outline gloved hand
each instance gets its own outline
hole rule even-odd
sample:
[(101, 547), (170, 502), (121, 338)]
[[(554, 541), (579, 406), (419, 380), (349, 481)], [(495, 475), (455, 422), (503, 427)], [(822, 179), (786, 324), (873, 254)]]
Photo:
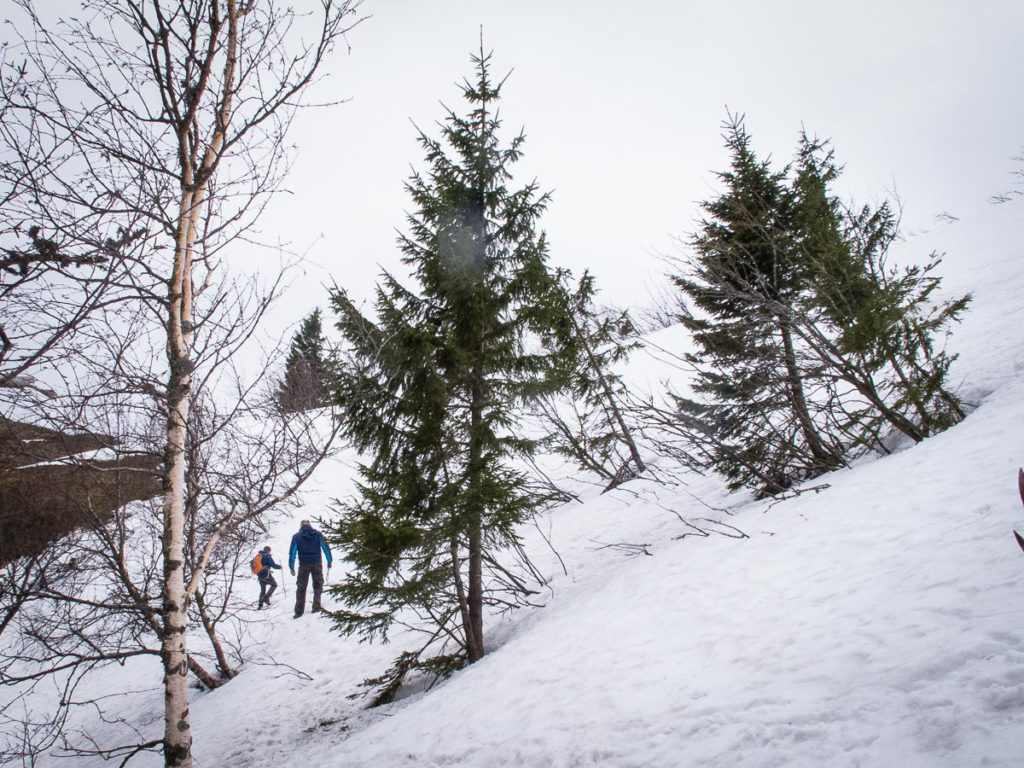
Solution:
[(295, 572), (294, 568), (291, 568), (290, 571), (291, 575), (294, 576), (295, 576)]

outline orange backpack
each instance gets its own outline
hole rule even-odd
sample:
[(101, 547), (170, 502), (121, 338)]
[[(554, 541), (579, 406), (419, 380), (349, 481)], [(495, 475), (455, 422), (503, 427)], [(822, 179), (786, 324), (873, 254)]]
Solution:
[(253, 574), (258, 576), (264, 569), (262, 558), (262, 552), (258, 552), (252, 560), (250, 564), (251, 570)]

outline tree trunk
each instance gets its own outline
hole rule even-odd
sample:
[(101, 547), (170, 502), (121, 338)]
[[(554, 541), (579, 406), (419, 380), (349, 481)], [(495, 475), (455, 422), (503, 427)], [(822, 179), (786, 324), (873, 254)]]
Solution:
[(916, 442), (921, 442), (926, 435), (909, 420), (886, 405), (885, 401), (878, 392), (871, 375), (854, 364), (826, 337), (811, 323), (805, 323), (796, 326), (799, 334), (811, 347), (823, 362), (837, 371), (840, 378), (850, 384), (872, 404), (887, 422)]
[(907, 400), (917, 413), (922, 430), (928, 430), (931, 420), (925, 406), (914, 392), (914, 387), (903, 368), (895, 351), (886, 339), (882, 338), (882, 344), (883, 352), (894, 371), (903, 388)]
[(452, 575), (456, 590), (460, 614), (466, 640), (467, 654), (470, 645), (471, 637), (470, 627), (472, 626), (468, 605), (468, 601), (461, 571), (461, 562), (459, 554), (459, 543), (457, 538), (453, 537), (450, 543)]
[(887, 405), (877, 391), (870, 376), (864, 375), (848, 366), (843, 366), (841, 376), (868, 400), (891, 425), (909, 437), (916, 443), (920, 442), (927, 436), (924, 432), (916, 427), (911, 421)]
[(482, 577), (482, 534), (479, 516), (472, 521), (469, 536), (469, 547), (468, 602), (470, 625), (467, 639), (471, 639), (467, 648), (469, 662), (472, 663), (482, 658), (484, 654), (483, 633), (483, 600)]
[(211, 690), (216, 688), (223, 684), (223, 681), (216, 679), (201, 665), (190, 655), (188, 658), (188, 667), (202, 684)]
[(205, 631), (209, 639), (214, 652), (221, 678), (211, 687), (216, 687), (235, 677), (237, 673), (231, 666), (216, 630), (216, 625), (209, 615), (202, 590), (196, 590), (195, 595), (196, 605)]
[[(248, 10), (238, 10), (235, 0), (226, 0), (227, 38), (224, 43), (224, 67), (220, 102), (215, 126), (198, 168), (194, 160), (190, 121), (178, 126), (179, 157), (182, 195), (177, 224), (174, 264), (169, 284), (167, 348), (170, 373), (167, 391), (168, 404), (167, 441), (165, 452), (164, 549), (164, 633), (161, 650), (164, 666), (165, 710), (164, 757), (167, 768), (191, 768), (192, 764), (187, 682), (188, 659), (186, 639), (187, 625), (187, 595), (184, 573), (186, 427), (189, 415), (191, 376), (194, 364), (190, 357), (193, 294), (192, 275), (193, 250), (206, 197), (206, 189), (215, 173), (232, 115), (238, 47), (238, 18)], [(211, 36), (217, 36), (219, 29), (211, 17)]]
[(163, 507), (164, 528), (162, 542), (164, 569), (163, 592), (163, 632), (161, 651), (164, 667), (165, 716), (164, 753), (166, 766), (191, 767), (191, 736), (187, 689), (188, 657), (186, 635), (188, 622), (184, 564), (186, 429), (189, 411), (192, 362), (189, 355), (192, 309), (191, 260), (196, 231), (195, 222), (203, 197), (190, 191), (191, 174), (186, 173), (178, 222), (178, 236), (169, 295), (168, 340), (167, 349), (170, 372), (167, 390), (168, 404), (167, 434), (165, 452), (165, 491)]
[(794, 413), (812, 456), (824, 471), (840, 467), (841, 461), (834, 451), (825, 446), (811, 418), (802, 384), (802, 378), (797, 365), (791, 330), (786, 320), (780, 320), (779, 326), (784, 348), (784, 353), (790, 399)]
[(483, 385), (477, 372), (471, 386), (471, 424), (469, 441), (468, 484), (467, 492), (471, 501), (468, 512), (467, 533), (469, 554), (468, 587), (467, 601), (469, 624), (465, 628), (468, 661), (472, 664), (484, 656), (483, 629), (482, 543), (482, 527), (483, 513), (479, 487), (481, 471), (482, 448), (479, 435), (483, 420)]
[(586, 353), (591, 367), (597, 376), (605, 398), (605, 408), (610, 410), (613, 418), (621, 431), (620, 436), (627, 446), (633, 461), (639, 473), (645, 472), (646, 467), (640, 455), (636, 444), (622, 414), (612, 390), (598, 364), (596, 358), (591, 349), (589, 342), (577, 327), (577, 335)]

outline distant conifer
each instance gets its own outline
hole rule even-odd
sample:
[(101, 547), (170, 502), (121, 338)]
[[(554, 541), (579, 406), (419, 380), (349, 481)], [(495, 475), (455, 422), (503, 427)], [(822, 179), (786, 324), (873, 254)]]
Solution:
[(325, 346), (326, 342), (322, 332), (321, 312), (318, 308), (305, 318), (293, 337), (286, 361), (284, 377), (278, 388), (277, 397), (279, 406), (283, 412), (296, 412), (325, 406), (329, 398), (329, 382)]

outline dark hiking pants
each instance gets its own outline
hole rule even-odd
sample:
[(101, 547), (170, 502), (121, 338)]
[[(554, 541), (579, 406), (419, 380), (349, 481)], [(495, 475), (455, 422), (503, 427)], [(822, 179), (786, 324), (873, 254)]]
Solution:
[(295, 617), (304, 614), (306, 590), (311, 575), (312, 577), (313, 590), (312, 607), (313, 612), (321, 610), (321, 595), (324, 582), (322, 563), (300, 563), (297, 574)]
[(272, 574), (269, 572), (264, 576), (259, 576), (260, 593), (259, 602), (261, 605), (266, 602), (268, 604), (271, 596), (277, 587), (277, 583)]

